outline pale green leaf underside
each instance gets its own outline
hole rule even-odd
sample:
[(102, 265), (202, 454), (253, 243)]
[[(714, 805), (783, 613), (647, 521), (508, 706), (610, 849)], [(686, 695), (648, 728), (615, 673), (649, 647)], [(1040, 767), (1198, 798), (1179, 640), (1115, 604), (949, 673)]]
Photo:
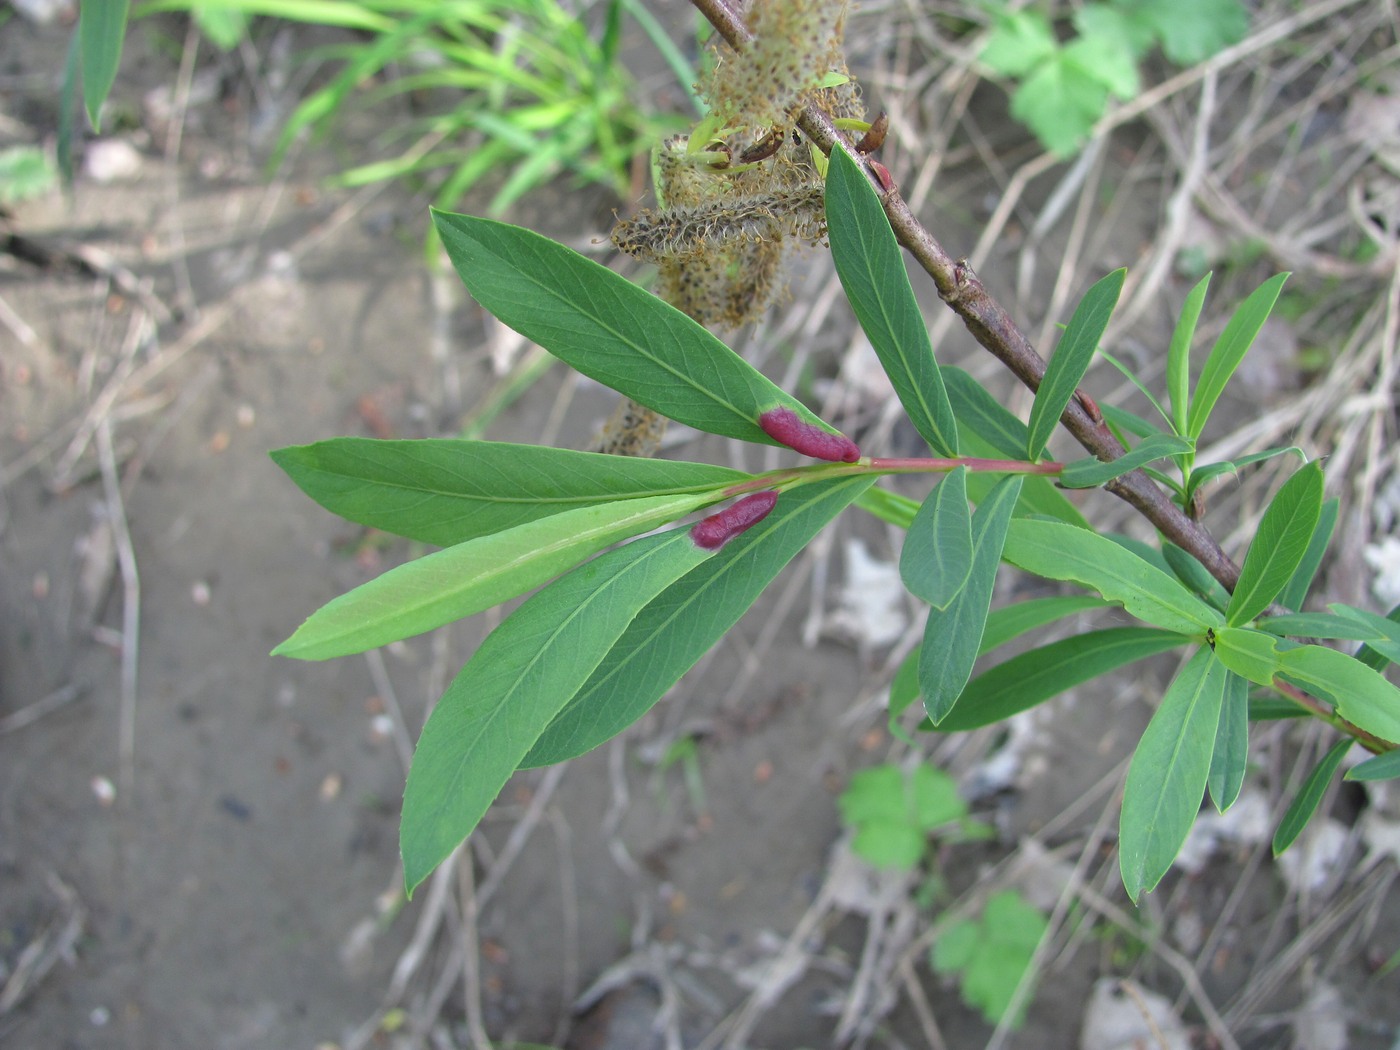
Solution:
[(971, 529), (972, 517), (968, 501), (966, 467), (958, 467), (949, 473), (926, 498), (907, 533), (902, 547), (899, 565), (902, 580), (911, 594), (939, 610), (944, 610), (963, 588), (972, 569), (973, 549)]
[(1208, 780), (1209, 793), (1218, 811), (1223, 813), (1233, 805), (1240, 793), (1248, 761), (1248, 702), (1249, 684), (1247, 679), (1228, 671)]

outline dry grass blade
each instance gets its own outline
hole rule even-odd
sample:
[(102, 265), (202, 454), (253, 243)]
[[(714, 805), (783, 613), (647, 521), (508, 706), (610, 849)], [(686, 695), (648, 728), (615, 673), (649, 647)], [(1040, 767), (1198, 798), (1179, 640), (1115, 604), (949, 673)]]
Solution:
[(47, 975), (61, 961), (73, 963), (76, 946), (83, 932), (87, 912), (75, 890), (52, 872), (47, 877), (49, 888), (58, 899), (61, 913), (49, 926), (21, 950), (12, 969), (0, 990), (0, 1017), (12, 1011), (33, 993)]

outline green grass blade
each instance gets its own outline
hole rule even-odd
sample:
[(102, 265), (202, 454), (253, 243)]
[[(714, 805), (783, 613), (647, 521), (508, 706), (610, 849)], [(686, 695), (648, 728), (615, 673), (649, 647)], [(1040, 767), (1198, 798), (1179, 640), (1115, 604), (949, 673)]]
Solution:
[(1169, 686), (1135, 750), (1126, 779), (1120, 821), (1120, 872), (1129, 898), (1136, 904), (1142, 893), (1153, 889), (1172, 864), (1198, 813), (1208, 777), (1228, 672), (1206, 645), (1201, 647)]
[(1316, 461), (1301, 468), (1280, 488), (1266, 509), (1244, 560), (1238, 581), (1226, 611), (1227, 624), (1238, 626), (1249, 622), (1265, 610), (1282, 591), (1302, 563), (1318, 524), (1322, 505), (1324, 481), (1320, 463)]
[(904, 540), (899, 564), (901, 577), (909, 593), (939, 610), (945, 610), (967, 582), (973, 564), (972, 518), (967, 496), (966, 467), (958, 467), (947, 475), (925, 499)]
[(1272, 841), (1272, 852), (1276, 858), (1289, 848), (1313, 817), (1342, 761), (1353, 742), (1349, 737), (1335, 743), (1312, 770), (1280, 821)]
[(130, 5), (129, 0), (85, 0), (79, 7), (79, 32), (84, 106), (93, 129), (100, 130), (100, 111), (114, 83), (120, 63)]
[(1284, 273), (1268, 279), (1246, 299), (1234, 313), (1215, 344), (1204, 366), (1191, 399), (1185, 433), (1193, 439), (1199, 439), (1217, 402), (1272, 310), (1288, 274)]
[(843, 148), (833, 151), (827, 175), (826, 200), (828, 236), (837, 273), (863, 331), (867, 335), (910, 420), (934, 452), (945, 457), (958, 455), (956, 422), (919, 307), (910, 284), (898, 243), (869, 180)]
[(1294, 573), (1278, 596), (1278, 602), (1286, 608), (1297, 610), (1302, 608), (1333, 535), (1338, 518), (1340, 501), (1336, 496), (1323, 502), (1318, 521), (1303, 557)]
[(1166, 384), (1172, 422), (1177, 433), (1185, 434), (1188, 427), (1190, 350), (1211, 279), (1209, 272), (1187, 295), (1170, 341), (1166, 369)]
[(1237, 799), (1241, 790), (1248, 761), (1249, 683), (1245, 678), (1228, 671), (1208, 779), (1208, 788), (1210, 796), (1218, 811), (1223, 813), (1231, 807)]
[(406, 890), (410, 894), (469, 834), (541, 733), (598, 666), (637, 614), (654, 597), (710, 555), (694, 543), (685, 528), (646, 538), (608, 553), (550, 585), (523, 604), (490, 635), (450, 685), (429, 718), (418, 743), (406, 785), (400, 835)]
[(1029, 423), (1028, 458), (1034, 461), (1039, 459), (1056, 425), (1093, 359), (1116, 304), (1127, 272), (1119, 269), (1102, 278), (1089, 289), (1078, 305), (1051, 358), (1032, 407)]
[(829, 427), (685, 314), (602, 266), (534, 232), (491, 220), (436, 211), (432, 215), (446, 251), (473, 297), (500, 320), (589, 377), (678, 422), (706, 432), (753, 442), (777, 445), (759, 426), (759, 415), (774, 408), (787, 408), (803, 422), (830, 431)]
[(1400, 748), (1373, 757), (1356, 765), (1343, 776), (1346, 781), (1375, 782), (1400, 778)]
[(1067, 464), (1059, 478), (1060, 484), (1066, 488), (1087, 488), (1101, 485), (1146, 464), (1174, 455), (1194, 450), (1194, 443), (1187, 439), (1159, 432), (1145, 439), (1132, 449), (1113, 461), (1104, 462), (1092, 457)]

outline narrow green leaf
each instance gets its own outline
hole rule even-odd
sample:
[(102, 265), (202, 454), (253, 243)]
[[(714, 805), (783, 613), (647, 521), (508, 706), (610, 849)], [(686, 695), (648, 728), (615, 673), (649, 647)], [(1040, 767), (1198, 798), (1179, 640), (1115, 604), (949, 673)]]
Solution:
[(1119, 269), (1102, 278), (1089, 289), (1078, 305), (1049, 362), (1031, 410), (1029, 424), (1028, 458), (1034, 461), (1039, 459), (1055, 427), (1091, 362), (1116, 305), (1126, 274), (1126, 269)]
[(449, 686), (429, 718), (418, 743), (406, 785), (400, 835), (406, 889), (409, 894), (467, 837), (536, 740), (607, 654), (642, 607), (711, 554), (696, 546), (684, 528), (645, 538), (605, 554), (534, 595), (492, 632)]
[(1320, 515), (1306, 551), (1296, 570), (1278, 597), (1278, 602), (1286, 608), (1297, 610), (1301, 609), (1332, 538), (1339, 514), (1339, 499), (1334, 497), (1323, 502)]
[(271, 457), (307, 495), (331, 512), (354, 522), (437, 546), (448, 546), (571, 509), (632, 498), (717, 490), (751, 479), (753, 475), (712, 465), (599, 454), (519, 444), (451, 439), (380, 440), (364, 438), (340, 438), (272, 451)]
[(1208, 790), (1217, 810), (1224, 814), (1239, 797), (1248, 761), (1249, 683), (1245, 678), (1227, 671), (1224, 693), (1208, 777)]
[(1074, 687), (1117, 668), (1188, 643), (1191, 639), (1172, 632), (1140, 627), (1117, 627), (1081, 633), (1028, 651), (992, 667), (969, 682), (951, 713), (935, 727), (941, 732), (962, 731), (998, 723)]
[(1060, 485), (1067, 488), (1086, 488), (1101, 485), (1148, 463), (1193, 450), (1195, 444), (1187, 439), (1165, 434), (1156, 434), (1141, 441), (1138, 445), (1115, 460), (1106, 462), (1090, 457), (1067, 464), (1059, 478)]
[(873, 188), (855, 161), (842, 149), (833, 150), (827, 175), (825, 200), (829, 241), (837, 274), (863, 331), (867, 335), (908, 417), (935, 454), (949, 457), (958, 455), (957, 427), (953, 411), (896, 239)]
[(1256, 684), (1270, 686), (1282, 669), (1277, 638), (1256, 630), (1245, 628), (1220, 628), (1214, 632), (1214, 647), (1217, 657), (1232, 672)]
[(1310, 821), (1321, 802), (1330, 783), (1353, 741), (1348, 738), (1339, 741), (1332, 746), (1309, 775), (1280, 821), (1272, 842), (1272, 852), (1275, 857), (1281, 855), (1296, 839)]
[(1067, 595), (1028, 600), (992, 611), (985, 628), (980, 652), (984, 654), (993, 650), (1034, 628), (1056, 621), (1079, 612), (1108, 607), (1109, 603), (1096, 596), (1084, 595)]
[(788, 408), (801, 422), (830, 431), (829, 427), (685, 314), (604, 267), (532, 231), (491, 220), (433, 210), (433, 218), (447, 254), (474, 298), (497, 318), (582, 373), (677, 422), (706, 432), (752, 442), (780, 445), (761, 429), (759, 415), (776, 408)]
[(1383, 636), (1373, 627), (1359, 621), (1329, 613), (1295, 613), (1263, 618), (1255, 623), (1259, 629), (1280, 637), (1313, 638), (1340, 640), (1369, 641)]
[[(1384, 671), (1389, 663), (1400, 662), (1400, 653), (1396, 653), (1395, 656), (1389, 656), (1369, 646), (1362, 646), (1359, 651), (1355, 654), (1357, 659), (1367, 666), (1378, 671)], [(1386, 620), (1393, 624), (1400, 624), (1400, 605), (1396, 605), (1386, 616)], [(1386, 637), (1391, 637), (1388, 628)]]
[(971, 527), (972, 521), (967, 492), (965, 467), (958, 467), (947, 475), (925, 499), (905, 538), (900, 557), (900, 573), (907, 591), (936, 609), (944, 610), (961, 591), (971, 572), (973, 559)]
[(1344, 779), (1351, 781), (1373, 782), (1400, 778), (1400, 748), (1373, 757), (1362, 762), (1351, 769), (1344, 775)]
[(1281, 672), (1302, 683), (1311, 690), (1331, 699), (1341, 717), (1361, 729), (1385, 741), (1400, 744), (1400, 691), (1382, 675), (1354, 657), (1321, 646), (1305, 645), (1279, 654)]
[(685, 494), (635, 499), (574, 509), (452, 546), (399, 566), (324, 605), (272, 653), (299, 659), (318, 660), (359, 652), (418, 634), (492, 607), (532, 589), (610, 545), (672, 521), (714, 499), (712, 495)]
[(1222, 610), (1229, 604), (1229, 594), (1193, 555), (1171, 543), (1164, 541), (1161, 551), (1163, 558), (1174, 575), (1191, 590), (1216, 608)]
[(1077, 582), (1096, 591), (1109, 601), (1121, 603), (1130, 614), (1146, 622), (1180, 634), (1199, 635), (1207, 628), (1221, 626), (1224, 618), (1164, 572), (1104, 536), (1058, 522), (1018, 519), (1012, 524), (1004, 552), (1005, 559), (1020, 568), (1047, 578)]
[(1189, 368), (1190, 350), (1212, 275), (1207, 273), (1187, 295), (1169, 345), (1166, 369), (1166, 384), (1173, 425), (1178, 433), (1187, 433), (1189, 402)]
[(1277, 721), (1310, 717), (1311, 712), (1294, 701), (1282, 697), (1265, 695), (1263, 696), (1252, 696), (1249, 701), (1249, 718), (1250, 722), (1261, 721)]
[(891, 683), (888, 704), (888, 727), (892, 735), (904, 742), (912, 744), (913, 740), (899, 724), (899, 718), (920, 696), (918, 680), (918, 667), (919, 651), (917, 647), (902, 661)]
[(1243, 456), (1235, 460), (1218, 462), (1195, 467), (1190, 472), (1185, 489), (1188, 501), (1201, 486), (1217, 477), (1226, 474), (1237, 474), (1240, 468), (1290, 453), (1297, 455), (1301, 462), (1306, 463), (1306, 458), (1301, 449), (1295, 446), (1275, 447), (1255, 453)]
[(1029, 443), (1029, 432), (1025, 424), (1012, 413), (969, 373), (958, 367), (944, 366), (940, 371), (950, 396), (958, 405), (957, 418), (961, 432), (971, 431), (991, 448), (995, 455), (1019, 460)]
[(972, 521), (973, 560), (970, 574), (964, 587), (946, 609), (930, 611), (921, 646), (918, 678), (926, 709), (934, 725), (943, 720), (954, 706), (968, 681), (977, 658), (990, 608), (992, 593), (1004, 543), (1021, 488), (1020, 475), (1004, 477), (978, 507)]
[(1129, 433), (1140, 439), (1145, 439), (1164, 433), (1160, 428), (1150, 421), (1137, 414), (1117, 406), (1105, 403), (1099, 406), (1106, 422), (1120, 440), (1126, 445), (1132, 444), (1123, 437)]
[(1204, 366), (1191, 399), (1186, 430), (1188, 436), (1199, 439), (1220, 396), (1254, 341), (1270, 313), (1289, 274), (1283, 273), (1268, 279), (1239, 306), (1217, 340)]
[[(1355, 655), (1360, 662), (1378, 671), (1383, 671), (1389, 663), (1400, 663), (1400, 605), (1393, 609), (1387, 616), (1383, 617), (1369, 611), (1340, 603), (1332, 603), (1328, 607), (1337, 616), (1361, 629), (1370, 629), (1371, 635), (1363, 640), (1367, 643)], [(1328, 637), (1323, 634), (1316, 637)]]
[(1285, 482), (1267, 507), (1244, 560), (1239, 579), (1226, 611), (1229, 626), (1238, 626), (1254, 619), (1272, 603), (1295, 573), (1307, 552), (1321, 513), (1324, 481), (1320, 464), (1316, 461), (1303, 467)]
[(660, 594), (642, 610), (572, 700), (558, 714), (521, 764), (523, 768), (550, 764), (585, 753), (619, 733), (645, 714), (686, 671), (730, 630), (787, 563), (810, 542), (820, 529), (871, 485), (873, 478), (866, 476), (818, 482), (782, 493), (774, 510), (764, 520), (726, 544), (717, 556), (703, 563)]
[(114, 83), (120, 63), (130, 5), (129, 0), (85, 0), (79, 7), (78, 31), (81, 43), (81, 59), (84, 105), (93, 129), (100, 130), (100, 111)]
[(1120, 821), (1120, 870), (1128, 897), (1136, 904), (1142, 893), (1153, 889), (1170, 867), (1196, 818), (1207, 782), (1228, 672), (1208, 647), (1202, 646), (1170, 685), (1135, 750), (1126, 779)]
[(864, 491), (857, 502), (858, 506), (878, 519), (898, 528), (908, 530), (921, 504), (901, 494), (895, 493), (878, 485), (874, 485)]

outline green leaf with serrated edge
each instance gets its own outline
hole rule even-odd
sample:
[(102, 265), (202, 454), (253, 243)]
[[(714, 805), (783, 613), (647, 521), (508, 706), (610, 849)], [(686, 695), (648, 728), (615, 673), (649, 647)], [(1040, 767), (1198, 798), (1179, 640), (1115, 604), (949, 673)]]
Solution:
[(1289, 274), (1283, 273), (1268, 279), (1239, 306), (1215, 343), (1204, 366), (1191, 399), (1186, 430), (1188, 436), (1199, 439), (1214, 407), (1268, 317)]
[(81, 59), (84, 105), (93, 129), (100, 130), (100, 110), (110, 91), (119, 68), (130, 5), (129, 0), (87, 0), (79, 6), (78, 32), (81, 43)]
[(1193, 555), (1171, 543), (1163, 541), (1161, 552), (1164, 560), (1174, 575), (1192, 591), (1221, 611), (1228, 605), (1229, 594)]
[(1231, 807), (1239, 796), (1248, 762), (1249, 682), (1233, 672), (1227, 672), (1224, 693), (1207, 782), (1210, 796), (1217, 810), (1223, 813)]
[(1371, 735), (1392, 743), (1400, 743), (1400, 691), (1382, 675), (1353, 657), (1321, 646), (1305, 645), (1279, 654), (1280, 671), (1314, 692), (1330, 698), (1342, 718)]
[(1226, 611), (1227, 622), (1231, 627), (1247, 623), (1264, 611), (1280, 593), (1301, 563), (1320, 517), (1324, 482), (1320, 463), (1314, 462), (1303, 467), (1284, 483), (1266, 509), (1242, 565), (1239, 578)]
[(715, 553), (698, 547), (684, 528), (641, 539), (603, 555), (532, 596), (491, 633), (450, 685), (428, 719), (417, 746), (406, 784), (400, 837), (406, 889), (410, 894), (467, 836), (546, 727), (593, 672), (642, 608), (672, 583)]
[(329, 511), (357, 523), (438, 546), (448, 546), (571, 509), (618, 500), (718, 489), (752, 479), (752, 474), (704, 464), (608, 455), (510, 443), (449, 439), (381, 440), (365, 438), (340, 438), (272, 451), (271, 457), (307, 495)]
[(1035, 10), (1021, 10), (1008, 13), (999, 13), (994, 27), (977, 58), (999, 74), (1022, 77), (1056, 52), (1059, 46), (1052, 26), (1044, 14)]
[(1344, 739), (1335, 743), (1312, 770), (1280, 821), (1272, 841), (1272, 852), (1275, 857), (1281, 855), (1296, 839), (1313, 817), (1341, 763), (1354, 741)]
[(870, 181), (843, 148), (833, 151), (827, 175), (825, 199), (828, 233), (833, 262), (849, 302), (911, 422), (935, 453), (944, 456), (958, 455), (956, 420), (898, 244)]
[(1344, 779), (1349, 781), (1374, 782), (1400, 778), (1400, 748), (1365, 760), (1346, 772)]
[(936, 725), (952, 710), (969, 679), (979, 652), (1004, 542), (1021, 489), (1021, 476), (1010, 476), (1002, 479), (978, 507), (972, 521), (973, 559), (971, 571), (963, 589), (945, 610), (931, 609), (921, 645), (918, 677), (926, 711)]
[(1341, 603), (1331, 603), (1328, 607), (1335, 615), (1359, 628), (1367, 628), (1373, 633), (1363, 640), (1367, 644), (1355, 655), (1361, 662), (1379, 671), (1384, 669), (1387, 663), (1400, 663), (1400, 623), (1396, 618), (1400, 613), (1400, 607), (1394, 608), (1387, 617)]
[(433, 210), (433, 218), (445, 250), (473, 297), (498, 319), (587, 376), (680, 423), (710, 433), (763, 444), (781, 445), (761, 429), (758, 416), (771, 409), (785, 408), (810, 425), (831, 429), (797, 400), (785, 393), (691, 318), (617, 274), (562, 245), (529, 230), (487, 219)]
[(1255, 626), (1259, 629), (1280, 637), (1315, 638), (1337, 640), (1367, 641), (1381, 636), (1374, 628), (1364, 623), (1333, 614), (1308, 612), (1279, 615), (1258, 619)]
[(1096, 596), (1086, 595), (1070, 595), (1027, 600), (992, 611), (984, 631), (980, 653), (985, 654), (1033, 629), (1084, 611), (1106, 608), (1111, 604)]
[(1029, 422), (1028, 458), (1034, 461), (1039, 459), (1054, 429), (1090, 364), (1116, 305), (1126, 274), (1126, 269), (1118, 269), (1096, 282), (1085, 294), (1061, 337), (1049, 362), (1032, 406)]
[(1198, 813), (1208, 777), (1227, 676), (1226, 669), (1207, 646), (1202, 645), (1168, 688), (1141, 738), (1130, 763), (1124, 790), (1120, 823), (1120, 872), (1129, 898), (1136, 904), (1142, 893), (1153, 889), (1172, 864)]
[(1204, 484), (1224, 474), (1237, 474), (1240, 468), (1290, 453), (1297, 455), (1300, 460), (1306, 463), (1306, 458), (1301, 449), (1296, 446), (1270, 448), (1260, 452), (1243, 456), (1235, 460), (1218, 462), (1199, 466), (1192, 469), (1185, 489), (1188, 499)]
[(1319, 518), (1304, 556), (1290, 579), (1278, 596), (1278, 603), (1287, 608), (1297, 610), (1301, 608), (1307, 596), (1333, 535), (1339, 512), (1339, 499), (1334, 497), (1324, 501)]
[(1212, 276), (1208, 272), (1187, 295), (1169, 344), (1166, 369), (1166, 386), (1173, 424), (1178, 433), (1186, 433), (1188, 424), (1190, 350)]
[(1086, 488), (1101, 485), (1146, 464), (1178, 454), (1191, 451), (1195, 444), (1186, 439), (1166, 434), (1157, 434), (1145, 439), (1132, 449), (1113, 461), (1104, 462), (1092, 457), (1067, 464), (1057, 480), (1065, 488)]
[(1214, 633), (1214, 648), (1218, 658), (1229, 670), (1255, 684), (1269, 686), (1281, 671), (1279, 639), (1260, 631), (1244, 628), (1219, 628)]
[(583, 686), (533, 746), (521, 767), (548, 765), (587, 752), (628, 727), (650, 709), (672, 685), (734, 625), (780, 571), (831, 520), (871, 485), (873, 478), (865, 476), (811, 483), (782, 493), (768, 517), (724, 545), (718, 557), (706, 562), (656, 597), (641, 612)]
[[(1188, 643), (1192, 638), (1155, 628), (1116, 627), (1082, 633), (1033, 649), (988, 669), (968, 683), (952, 712), (936, 727), (939, 732), (963, 731), (997, 723), (1054, 697), (1068, 689), (1124, 665)], [(926, 724), (920, 728), (936, 728)]]
[(1312, 713), (1296, 702), (1282, 697), (1265, 695), (1263, 696), (1251, 696), (1249, 703), (1249, 718), (1250, 722), (1263, 721), (1276, 721), (1309, 717)]
[[(1354, 656), (1366, 666), (1378, 671), (1383, 671), (1390, 662), (1400, 662), (1369, 646), (1363, 645)], [(1400, 605), (1396, 605), (1387, 615), (1386, 619), (1391, 623), (1400, 624)]]
[(917, 598), (940, 610), (946, 609), (966, 583), (972, 568), (973, 554), (971, 530), (971, 511), (968, 503), (965, 467), (958, 467), (949, 473), (926, 498), (907, 533), (902, 547), (899, 565), (901, 578), (907, 590)]
[(1076, 582), (1096, 591), (1109, 601), (1121, 603), (1130, 614), (1150, 624), (1182, 634), (1199, 635), (1207, 628), (1221, 626), (1224, 618), (1164, 572), (1106, 537), (1058, 522), (1020, 519), (1013, 521), (1002, 556), (1013, 565), (1046, 578)]
[(358, 652), (410, 637), (495, 606), (532, 589), (610, 545), (670, 522), (716, 498), (713, 493), (641, 498), (571, 510), (449, 547), (395, 568), (326, 604), (309, 618), (272, 654), (310, 660), (321, 660)]
[(950, 397), (959, 405), (957, 416), (961, 435), (969, 431), (978, 436), (992, 450), (991, 454), (1014, 459), (1021, 457), (1029, 442), (1029, 433), (1025, 424), (1012, 413), (969, 373), (958, 367), (945, 366), (940, 370)]

